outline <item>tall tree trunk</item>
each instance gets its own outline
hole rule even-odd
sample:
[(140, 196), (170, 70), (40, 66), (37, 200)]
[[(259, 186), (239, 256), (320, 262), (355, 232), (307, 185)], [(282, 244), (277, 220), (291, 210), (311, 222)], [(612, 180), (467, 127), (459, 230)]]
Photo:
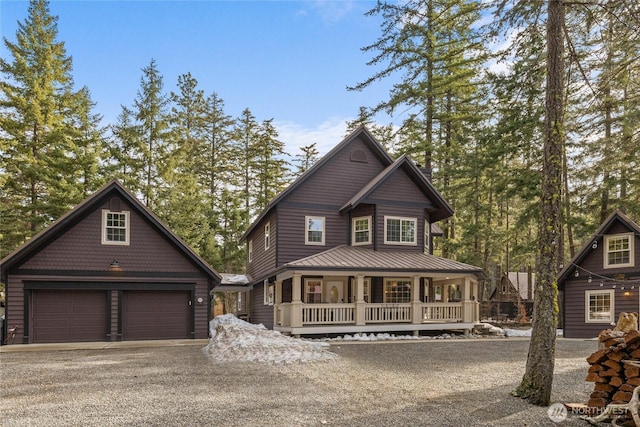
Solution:
[(557, 279), (559, 260), (559, 245), (561, 218), (562, 168), (562, 151), (564, 135), (563, 124), (563, 60), (564, 44), (563, 40), (564, 12), (563, 0), (549, 0), (547, 11), (547, 73), (544, 151), (542, 192), (541, 199), (541, 220), (536, 284), (534, 306), (534, 320), (526, 368), (522, 381), (513, 394), (523, 398), (533, 404), (544, 406), (550, 403), (555, 357), (557, 319), (558, 315), (557, 296)]

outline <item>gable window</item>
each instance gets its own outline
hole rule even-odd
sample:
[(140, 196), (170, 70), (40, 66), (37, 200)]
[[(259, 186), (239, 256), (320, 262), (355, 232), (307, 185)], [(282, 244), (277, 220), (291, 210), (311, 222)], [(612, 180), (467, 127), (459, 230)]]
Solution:
[(114, 212), (106, 210), (102, 210), (103, 214), (102, 221), (103, 225), (102, 240), (102, 244), (111, 245), (129, 245), (129, 212), (127, 211)]
[(305, 303), (322, 303), (322, 279), (305, 279)]
[(417, 221), (416, 218), (390, 217), (385, 217), (385, 237), (384, 244), (391, 244), (416, 245), (416, 225)]
[(251, 240), (250, 239), (248, 243), (248, 247), (247, 258), (249, 263), (253, 262), (252, 261), (253, 255), (253, 241)]
[(310, 245), (325, 245), (325, 217), (318, 217), (306, 216), (305, 219), (306, 228), (305, 239), (305, 244)]
[(352, 239), (353, 245), (371, 244), (371, 217), (358, 217), (353, 219), (352, 230)]
[(628, 267), (634, 265), (634, 261), (633, 234), (619, 234), (613, 235), (605, 236), (605, 251), (604, 268)]
[(267, 223), (264, 228), (264, 246), (265, 250), (268, 250), (270, 247), (270, 223)]
[(585, 291), (585, 301), (586, 305), (585, 310), (585, 321), (593, 323), (610, 323), (614, 321), (614, 290), (609, 290)]

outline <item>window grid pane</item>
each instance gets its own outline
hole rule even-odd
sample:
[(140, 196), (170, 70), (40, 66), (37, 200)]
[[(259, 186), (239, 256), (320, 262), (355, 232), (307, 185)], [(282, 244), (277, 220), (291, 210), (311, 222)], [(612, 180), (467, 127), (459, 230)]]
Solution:
[(354, 239), (356, 243), (364, 243), (369, 242), (369, 219), (355, 219), (354, 231), (355, 239)]
[(387, 241), (392, 242), (400, 242), (400, 235), (401, 223), (400, 219), (387, 219)]
[(323, 239), (323, 218), (309, 218), (307, 224), (307, 241), (315, 243), (322, 243)]
[(126, 214), (110, 213), (106, 213), (106, 240), (116, 242), (126, 242)]
[(409, 303), (411, 300), (411, 280), (385, 280), (385, 303)]
[(608, 243), (608, 265), (613, 265), (626, 264), (630, 263), (630, 244), (628, 235), (623, 237), (613, 238), (609, 238)]
[(589, 320), (607, 320), (611, 319), (611, 304), (610, 293), (592, 293), (589, 297)]

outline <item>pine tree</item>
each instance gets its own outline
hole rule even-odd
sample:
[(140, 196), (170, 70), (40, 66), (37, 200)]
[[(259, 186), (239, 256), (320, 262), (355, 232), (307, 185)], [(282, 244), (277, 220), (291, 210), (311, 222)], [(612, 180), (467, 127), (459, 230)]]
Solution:
[(256, 155), (255, 164), (255, 177), (256, 183), (255, 208), (257, 213), (263, 210), (274, 197), (283, 190), (289, 181), (289, 164), (284, 157), (290, 156), (284, 151), (285, 147), (284, 143), (278, 140), (278, 134), (271, 120), (266, 120), (261, 123), (259, 133), (259, 137), (254, 147)]
[(316, 147), (317, 143), (313, 143), (306, 146), (299, 147), (301, 153), (295, 155), (294, 164), (296, 168), (294, 175), (296, 178), (304, 173), (315, 164), (319, 157), (319, 153)]
[[(0, 126), (3, 130), (0, 145), (3, 162), (3, 200), (11, 204), (9, 210), (15, 213), (15, 221), (3, 228), (3, 251), (11, 250), (80, 201), (84, 195), (86, 185), (77, 181), (80, 166), (73, 159), (88, 155), (89, 151), (77, 148), (77, 130), (73, 128), (92, 105), (85, 91), (73, 92), (72, 62), (63, 42), (58, 41), (57, 17), (51, 15), (48, 0), (30, 0), (27, 20), (19, 23), (15, 43), (3, 38), (9, 57), (0, 59), (0, 72), (5, 76), (0, 83)], [(95, 131), (95, 122), (85, 124), (94, 128), (90, 132)]]

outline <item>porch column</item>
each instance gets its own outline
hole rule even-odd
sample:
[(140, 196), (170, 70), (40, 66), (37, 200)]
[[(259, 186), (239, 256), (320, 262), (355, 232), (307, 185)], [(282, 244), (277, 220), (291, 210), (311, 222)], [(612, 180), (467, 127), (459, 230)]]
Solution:
[(475, 282), (469, 277), (465, 277), (464, 281), (463, 294), (463, 308), (462, 318), (463, 322), (475, 322), (479, 320), (477, 317), (478, 309), (477, 311), (476, 307), (478, 303), (476, 299), (471, 299), (472, 292), (472, 288)]
[(293, 275), (292, 282), (292, 291), (291, 314), (291, 327), (302, 327), (302, 312), (301, 289), (301, 274), (297, 273)]
[(355, 307), (356, 313), (356, 325), (365, 325), (366, 321), (365, 311), (366, 304), (364, 300), (364, 275), (356, 275), (356, 290), (355, 288), (356, 299)]
[(282, 315), (281, 311), (282, 295), (282, 280), (275, 280), (275, 291), (274, 314), (274, 325), (278, 325), (282, 326)]
[(422, 307), (420, 299), (420, 276), (413, 276), (413, 281), (411, 289), (411, 296), (412, 318), (412, 324), (418, 324), (422, 323)]

